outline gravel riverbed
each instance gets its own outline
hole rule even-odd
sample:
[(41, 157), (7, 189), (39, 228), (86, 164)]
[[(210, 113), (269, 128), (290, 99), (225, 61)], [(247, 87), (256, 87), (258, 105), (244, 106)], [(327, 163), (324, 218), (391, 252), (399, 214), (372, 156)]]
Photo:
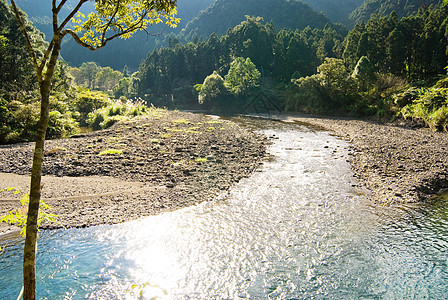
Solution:
[[(102, 224), (114, 224), (184, 207), (211, 200), (219, 194), (225, 192), (232, 184), (249, 175), (261, 165), (266, 152), (267, 137), (257, 134), (229, 121), (197, 114), (173, 111), (162, 111), (154, 115), (115, 125), (109, 129), (75, 136), (67, 139), (51, 140), (46, 142), (43, 169), (43, 180), (42, 199), (52, 208), (52, 212), (60, 216), (59, 223), (42, 224), (42, 228), (69, 227), (84, 227)], [(29, 177), (34, 143), (0, 146), (0, 189), (8, 187), (17, 187), (27, 193), (29, 188)], [(20, 206), (18, 196), (10, 192), (5, 192), (0, 195), (0, 215)], [(107, 150), (109, 154), (100, 155)]]

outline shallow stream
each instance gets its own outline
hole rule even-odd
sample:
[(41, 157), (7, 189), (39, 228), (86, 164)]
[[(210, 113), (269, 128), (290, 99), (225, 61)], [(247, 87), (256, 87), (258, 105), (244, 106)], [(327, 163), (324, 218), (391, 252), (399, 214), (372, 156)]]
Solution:
[[(226, 194), (197, 206), (118, 225), (42, 232), (39, 241), (38, 266), (38, 298), (46, 299), (136, 299), (140, 293), (145, 300), (157, 296), (168, 299), (414, 299), (445, 299), (448, 292), (448, 199), (443, 199), (431, 205), (415, 207), (404, 206), (388, 208), (373, 205), (361, 194), (347, 161), (347, 144), (325, 132), (314, 130), (300, 125), (269, 121), (247, 121), (273, 139), (269, 149), (270, 157), (261, 169), (239, 183)], [(0, 299), (16, 299), (21, 287), (21, 241), (11, 240), (0, 261)]]

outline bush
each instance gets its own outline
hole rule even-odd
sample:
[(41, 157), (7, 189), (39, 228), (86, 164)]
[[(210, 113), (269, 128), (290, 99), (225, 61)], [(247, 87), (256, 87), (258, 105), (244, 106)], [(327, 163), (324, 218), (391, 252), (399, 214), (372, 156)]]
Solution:
[(51, 111), (49, 114), (49, 120), (47, 132), (47, 138), (60, 138), (69, 136), (77, 133), (79, 129), (78, 123), (72, 119), (69, 113), (62, 114), (58, 111)]
[(302, 111), (307, 113), (328, 114), (332, 114), (349, 113), (355, 101), (359, 101), (363, 97), (356, 92), (358, 90), (355, 79), (350, 76), (350, 72), (345, 66), (342, 60), (331, 58), (326, 58), (324, 63), (318, 67), (318, 74), (294, 80), (292, 80), (296, 88), (294, 97), (287, 102), (287, 110)]
[(109, 105), (105, 107), (95, 110), (87, 115), (86, 122), (91, 128), (95, 130), (104, 129), (108, 128), (119, 121), (132, 118), (149, 113), (148, 112), (148, 108), (144, 105), (142, 99), (133, 101), (129, 100), (125, 102), (118, 100), (111, 100)]
[(77, 90), (77, 94), (72, 104), (72, 106), (75, 111), (79, 112), (79, 116), (78, 121), (81, 126), (85, 126), (88, 125), (87, 116), (92, 112), (99, 109), (107, 106), (111, 104), (111, 101), (106, 93), (99, 91), (91, 91), (85, 88), (80, 88)]
[[(406, 100), (412, 102), (403, 107), (400, 112), (404, 119), (411, 118), (415, 120), (421, 120), (430, 128), (437, 131), (447, 131), (448, 109), (448, 88), (437, 88), (433, 87), (429, 89), (420, 89), (417, 94), (415, 89), (411, 89), (402, 95), (403, 99), (408, 94), (413, 94), (412, 98)], [(399, 97), (397, 101), (401, 101)]]

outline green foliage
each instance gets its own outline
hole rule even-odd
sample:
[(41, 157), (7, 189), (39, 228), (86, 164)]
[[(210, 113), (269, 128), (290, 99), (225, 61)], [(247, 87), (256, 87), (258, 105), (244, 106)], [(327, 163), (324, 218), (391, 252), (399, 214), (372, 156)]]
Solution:
[[(20, 202), (23, 208), (17, 209), (12, 211), (7, 215), (0, 217), (0, 223), (4, 222), (14, 226), (21, 227), (21, 235), (25, 238), (26, 231), (27, 213), (27, 209), (29, 202), (29, 194), (25, 194), (21, 197)], [(57, 222), (58, 216), (49, 212), (50, 208), (44, 201), (40, 201), (39, 206), (38, 226), (43, 222)], [(15, 195), (21, 193), (20, 189), (14, 188), (8, 188), (0, 190), (0, 193), (4, 192), (13, 191)]]
[[(15, 16), (10, 7), (5, 0), (0, 0), (0, 95), (3, 94), (15, 93), (21, 91), (28, 91), (34, 89), (35, 85), (37, 81), (33, 75), (33, 66), (28, 53), (26, 42)], [(38, 56), (41, 56), (45, 48), (46, 44), (42, 33), (33, 27), (24, 13), (20, 12), (22, 18), (26, 28), (28, 31)]]
[(362, 56), (355, 67), (355, 68), (351, 76), (357, 80), (359, 88), (363, 91), (368, 91), (373, 85), (376, 82), (377, 76), (374, 68), (367, 56)]
[(48, 138), (60, 138), (67, 137), (74, 134), (78, 133), (79, 128), (78, 123), (74, 121), (74, 120), (69, 112), (63, 114), (58, 111), (51, 111), (49, 117), (49, 122), (47, 132)]
[(327, 58), (323, 64), (318, 67), (318, 74), (298, 79), (293, 81), (297, 88), (296, 94), (294, 98), (288, 99), (287, 104), (287, 110), (304, 111), (311, 113), (335, 113), (347, 111), (351, 103), (355, 89), (355, 84), (354, 79), (350, 76), (350, 72), (345, 66), (342, 60)]
[(176, 27), (180, 20), (176, 16), (177, 12), (176, 1), (156, 1), (134, 0), (124, 0), (120, 1), (96, 1), (95, 9), (96, 13), (91, 13), (86, 16), (79, 11), (72, 20), (74, 32), (82, 33), (80, 38), (82, 42), (95, 48), (102, 48), (107, 42), (115, 37), (119, 37), (123, 39), (129, 39), (137, 30), (145, 30), (152, 25), (163, 22), (171, 27)]
[(302, 0), (306, 3), (316, 11), (318, 12), (322, 12), (333, 22), (337, 23), (341, 23), (349, 27), (353, 27), (353, 22), (349, 18), (349, 14), (353, 12), (356, 8), (364, 2), (364, 0), (337, 1), (331, 0)]
[(286, 110), (291, 111), (299, 111), (309, 113), (320, 114), (370, 116), (375, 115), (379, 117), (383, 117), (390, 116), (397, 112), (397, 103), (393, 101), (393, 95), (407, 88), (407, 82), (391, 75), (377, 75), (369, 66), (367, 58), (361, 59), (358, 67), (352, 72), (345, 66), (342, 60), (327, 58), (323, 64), (318, 67), (319, 74), (294, 80), (293, 81), (295, 87), (292, 94), (288, 98), (286, 104)]
[(259, 16), (268, 21), (272, 21), (281, 28), (296, 29), (302, 30), (308, 26), (322, 29), (326, 24), (331, 22), (325, 16), (314, 11), (307, 5), (300, 1), (292, 0), (293, 1), (275, 0), (248, 0), (244, 1), (232, 0), (217, 0), (210, 7), (199, 15), (188, 24), (182, 34), (188, 40), (192, 40), (194, 35), (204, 37), (208, 37), (211, 33), (216, 33), (220, 35), (225, 34), (228, 29), (235, 26), (244, 20), (247, 15), (252, 16)]
[(83, 88), (78, 88), (77, 90), (76, 97), (73, 99), (71, 104), (74, 110), (79, 114), (77, 118), (81, 126), (86, 126), (88, 123), (87, 118), (90, 113), (101, 108), (105, 107), (111, 103), (108, 95), (103, 92), (99, 91), (93, 91)]
[(414, 89), (398, 95), (396, 97), (398, 102), (411, 102), (402, 108), (400, 112), (405, 119), (409, 118), (423, 121), (427, 126), (436, 131), (448, 131), (448, 88), (434, 88), (417, 90)]
[(101, 129), (105, 129), (122, 120), (127, 120), (138, 116), (147, 114), (151, 112), (143, 103), (141, 99), (133, 101), (129, 100), (125, 101), (115, 100), (109, 100), (108, 104), (101, 108), (94, 110), (87, 115), (86, 122), (92, 129), (96, 130)]
[(200, 164), (203, 163), (207, 162), (209, 160), (205, 157), (198, 157), (200, 158), (196, 158), (195, 161), (195, 162)]
[(197, 85), (196, 87), (198, 91), (198, 102), (204, 105), (209, 108), (214, 108), (221, 106), (221, 102), (224, 102), (230, 96), (224, 83), (224, 79), (215, 71), (211, 75), (207, 76), (202, 84)]
[(113, 68), (108, 67), (104, 67), (99, 70), (96, 74), (95, 78), (96, 86), (101, 88), (101, 90), (106, 91), (112, 90), (118, 83), (119, 81), (123, 76), (124, 75), (120, 72), (112, 69)]
[(271, 78), (276, 81), (289, 82), (293, 74), (304, 76), (313, 75), (323, 55), (337, 56), (341, 50), (342, 38), (332, 26), (327, 26), (323, 29), (315, 29), (307, 28), (302, 31), (282, 30), (277, 34), (272, 23), (263, 24), (260, 17), (249, 17), (235, 27), (228, 30), (226, 35), (219, 37), (215, 34), (211, 34), (207, 41), (191, 42), (184, 45), (177, 43), (170, 48), (161, 48), (150, 53), (140, 66), (139, 77), (141, 81), (138, 87), (140, 95), (150, 98), (152, 102), (159, 106), (166, 106), (172, 108), (194, 108), (197, 103), (197, 94), (191, 92), (195, 83), (204, 82), (206, 77), (216, 71), (220, 74), (226, 74), (230, 68), (232, 61), (237, 57), (249, 58), (257, 67), (264, 78)]
[(128, 98), (133, 98), (137, 96), (138, 89), (140, 81), (140, 79), (136, 76), (138, 76), (138, 72), (131, 75), (133, 76), (130, 77), (124, 77), (120, 79), (113, 89), (114, 96), (117, 98), (124, 97), (130, 99)]
[(79, 68), (70, 68), (70, 73), (74, 78), (75, 82), (80, 86), (90, 89), (94, 89), (99, 90), (104, 92), (108, 92), (112, 94), (112, 92), (123, 78), (123, 74), (109, 67), (102, 67), (98, 65), (94, 62), (87, 62), (82, 64)]
[(75, 78), (75, 82), (79, 85), (91, 89), (95, 88), (95, 80), (100, 67), (94, 62), (86, 62), (81, 65), (78, 70), (80, 70), (78, 72), (74, 73), (73, 74)]
[(443, 2), (440, 0), (427, 0), (423, 2), (419, 0), (396, 1), (394, 0), (365, 0), (362, 4), (351, 13), (350, 18), (357, 22), (367, 21), (372, 14), (375, 13), (388, 15), (393, 11), (397, 12), (398, 16), (402, 17), (406, 17), (417, 12), (421, 8), (426, 6), (435, 5), (439, 6)]
[(225, 84), (230, 91), (234, 94), (239, 95), (245, 95), (251, 92), (255, 88), (259, 86), (261, 82), (261, 74), (256, 67), (252, 62), (249, 57), (245, 59), (242, 57), (238, 57), (232, 61), (228, 74), (225, 77)]
[(101, 151), (98, 155), (98, 156), (113, 155), (122, 154), (123, 152), (122, 150), (116, 149), (106, 149), (108, 150)]
[(430, 80), (435, 76), (442, 73), (448, 57), (446, 50), (448, 46), (447, 28), (448, 24), (448, 6), (436, 8), (432, 6), (419, 8), (417, 13), (401, 19), (393, 12), (388, 16), (373, 14), (366, 24), (362, 23), (355, 26), (344, 41), (343, 57), (352, 69), (362, 56), (367, 56), (370, 60), (376, 71), (385, 74), (389, 73), (412, 80)]

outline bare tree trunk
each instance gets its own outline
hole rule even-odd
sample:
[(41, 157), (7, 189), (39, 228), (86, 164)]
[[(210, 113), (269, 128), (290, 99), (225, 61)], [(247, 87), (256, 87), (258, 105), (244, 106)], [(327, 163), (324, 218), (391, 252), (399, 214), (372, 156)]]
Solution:
[(31, 176), (30, 198), (28, 212), (26, 234), (24, 250), (23, 267), (24, 292), (23, 297), (24, 300), (32, 300), (36, 299), (36, 259), (37, 245), (38, 219), (41, 190), (41, 178), (45, 138), (49, 120), (49, 112), (50, 108), (49, 101), (51, 86), (51, 79), (53, 75), (60, 49), (60, 40), (55, 45), (50, 58), (44, 80), (39, 85), (41, 97), (41, 113), (38, 125)]

